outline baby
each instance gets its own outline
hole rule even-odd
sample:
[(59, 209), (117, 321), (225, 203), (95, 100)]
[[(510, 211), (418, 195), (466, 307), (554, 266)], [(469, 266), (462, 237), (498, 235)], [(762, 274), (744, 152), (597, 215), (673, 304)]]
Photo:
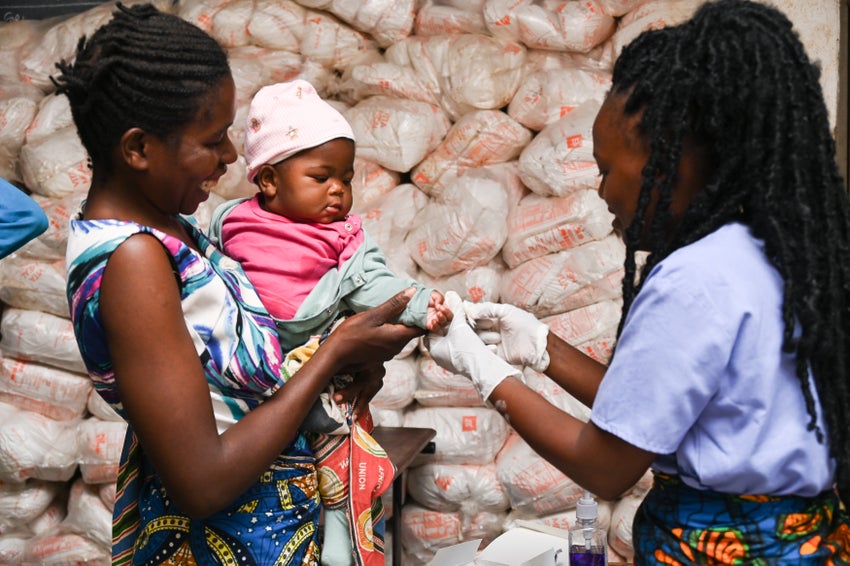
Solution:
[[(209, 232), (228, 256), (239, 261), (277, 325), (283, 351), (291, 351), (283, 368), (285, 381), (308, 359), (335, 322), (351, 312), (359, 312), (377, 306), (408, 286), (417, 290), (397, 322), (433, 331), (442, 327), (452, 318), (440, 292), (426, 288), (411, 279), (397, 277), (388, 268), (382, 251), (363, 229), (360, 216), (349, 214), (352, 206), (351, 182), (354, 174), (355, 141), (351, 125), (303, 79), (260, 88), (250, 104), (244, 147), (249, 179), (260, 189), (254, 197), (226, 202), (214, 212)], [(368, 413), (351, 423), (351, 406), (339, 407), (332, 400), (333, 386), (314, 406), (303, 424), (316, 454), (324, 512), (323, 565), (353, 565), (355, 552), (359, 554), (358, 563), (383, 563), (382, 542), (369, 531), (380, 528), (380, 496), (390, 485), (393, 472), (384, 452), (368, 434), (373, 427)], [(351, 495), (351, 471), (357, 461), (365, 462), (362, 468), (369, 470), (372, 496), (365, 509)], [(337, 389), (347, 384), (342, 375), (334, 381)], [(359, 492), (363, 479), (357, 478)]]

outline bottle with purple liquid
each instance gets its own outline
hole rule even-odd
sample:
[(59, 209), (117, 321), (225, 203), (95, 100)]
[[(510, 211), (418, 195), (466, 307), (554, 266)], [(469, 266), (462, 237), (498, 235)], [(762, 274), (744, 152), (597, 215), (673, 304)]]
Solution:
[(597, 525), (598, 509), (597, 502), (586, 489), (584, 494), (577, 504), (576, 509), (576, 524), (569, 532), (569, 566), (607, 566), (607, 533)]

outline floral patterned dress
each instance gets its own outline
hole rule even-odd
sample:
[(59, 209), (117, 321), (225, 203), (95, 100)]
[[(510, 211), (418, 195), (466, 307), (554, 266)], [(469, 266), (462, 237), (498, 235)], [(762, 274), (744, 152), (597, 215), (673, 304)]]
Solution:
[[(170, 257), (181, 291), (184, 317), (204, 369), (220, 433), (284, 384), (279, 370), (283, 359), (274, 325), (237, 262), (223, 255), (189, 219), (180, 219), (197, 244), (200, 254), (178, 239), (149, 227), (117, 220), (71, 220), (67, 256), (68, 275), (67, 290), (76, 339), (89, 374), (98, 393), (123, 417), (123, 412), (101, 318), (99, 292), (104, 269), (112, 253), (129, 237), (142, 232), (157, 237)], [(191, 520), (175, 506), (129, 427), (121, 459), (113, 521), (113, 564), (318, 564), (317, 526), (319, 507), (315, 459), (303, 435), (298, 436), (248, 491), (226, 509), (204, 520)]]

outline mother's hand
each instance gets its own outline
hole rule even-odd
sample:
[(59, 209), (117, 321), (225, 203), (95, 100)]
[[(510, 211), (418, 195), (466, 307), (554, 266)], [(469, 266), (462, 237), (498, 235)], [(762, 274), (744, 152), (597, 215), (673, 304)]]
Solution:
[(424, 333), (423, 329), (390, 322), (399, 316), (413, 295), (413, 288), (408, 288), (394, 296), (384, 303), (367, 311), (359, 313), (348, 318), (331, 333), (319, 350), (331, 350), (337, 361), (337, 374), (358, 374), (366, 368), (382, 364), (397, 355), (410, 341)]
[(360, 371), (353, 375), (353, 380), (351, 384), (344, 388), (339, 390), (334, 393), (334, 401), (338, 403), (348, 401), (353, 403), (353, 415), (355, 420), (359, 418), (364, 411), (368, 408), (370, 402), (380, 390), (383, 385), (383, 381), (386, 371), (383, 363), (378, 363), (363, 367)]

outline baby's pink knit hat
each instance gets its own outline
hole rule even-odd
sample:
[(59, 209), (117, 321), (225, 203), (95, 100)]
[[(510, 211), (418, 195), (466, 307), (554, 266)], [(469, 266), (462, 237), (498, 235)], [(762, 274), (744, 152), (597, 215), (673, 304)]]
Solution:
[(354, 139), (353, 131), (349, 123), (336, 109), (321, 98), (314, 87), (307, 81), (299, 79), (286, 83), (279, 83), (261, 88), (254, 97), (250, 105), (244, 143), (244, 154), (247, 164), (247, 177), (252, 183), (260, 166), (267, 163), (275, 164), (303, 150), (313, 148), (337, 138)]

